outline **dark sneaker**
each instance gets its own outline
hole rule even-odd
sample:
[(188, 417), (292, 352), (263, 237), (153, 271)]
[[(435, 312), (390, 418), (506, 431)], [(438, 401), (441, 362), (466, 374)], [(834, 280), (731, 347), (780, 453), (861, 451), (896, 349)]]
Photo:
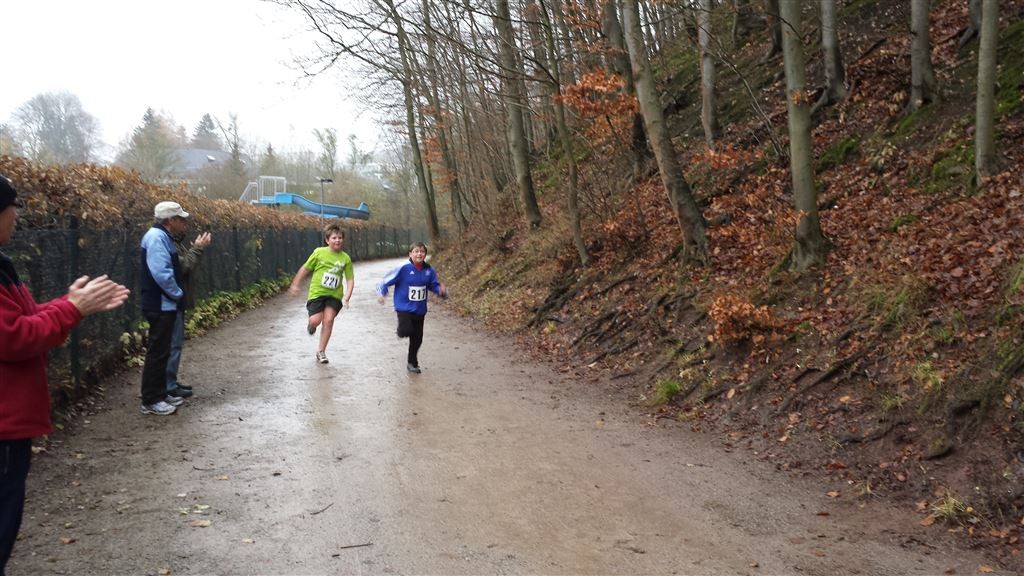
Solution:
[(165, 398), (164, 402), (174, 407), (180, 406), (184, 402), (184, 398), (168, 394)]
[(178, 388), (183, 389), (181, 390), (193, 391), (193, 387), (189, 385), (181, 384), (180, 382), (175, 386)]
[(159, 401), (149, 405), (142, 405), (141, 410), (142, 414), (167, 415), (173, 414), (176, 410), (176, 407), (163, 401)]
[(315, 325), (309, 324), (307, 327), (307, 331), (309, 335), (314, 335), (316, 332), (317, 327)]
[(409, 363), (407, 367), (408, 372), (413, 373), (421, 373), (421, 370), (419, 366)]
[(182, 398), (187, 398), (192, 397), (194, 393), (191, 388), (185, 388), (180, 385), (167, 391), (168, 396), (174, 396)]
[(316, 361), (322, 364), (327, 364), (329, 361), (325, 353), (326, 352), (317, 352), (316, 355)]

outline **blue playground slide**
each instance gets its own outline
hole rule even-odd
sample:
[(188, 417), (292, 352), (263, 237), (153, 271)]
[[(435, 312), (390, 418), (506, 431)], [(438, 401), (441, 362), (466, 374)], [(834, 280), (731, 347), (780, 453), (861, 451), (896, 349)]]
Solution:
[(366, 203), (360, 203), (357, 208), (336, 205), (316, 203), (300, 195), (289, 193), (276, 193), (271, 196), (263, 196), (252, 202), (256, 204), (278, 205), (283, 204), (293, 204), (304, 210), (306, 215), (318, 216), (322, 214), (326, 217), (333, 217), (353, 219), (368, 220), (370, 216), (369, 207)]

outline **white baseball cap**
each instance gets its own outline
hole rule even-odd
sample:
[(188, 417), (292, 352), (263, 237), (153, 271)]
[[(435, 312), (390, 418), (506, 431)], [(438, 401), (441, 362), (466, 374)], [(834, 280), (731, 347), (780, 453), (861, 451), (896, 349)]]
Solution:
[(184, 211), (178, 202), (165, 201), (157, 204), (154, 210), (154, 217), (158, 220), (165, 220), (177, 216), (183, 218), (189, 218), (190, 214)]

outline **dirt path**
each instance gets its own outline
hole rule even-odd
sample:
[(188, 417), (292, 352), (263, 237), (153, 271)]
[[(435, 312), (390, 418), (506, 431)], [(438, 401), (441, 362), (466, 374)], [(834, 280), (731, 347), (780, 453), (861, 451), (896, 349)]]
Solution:
[(314, 339), (305, 334), (303, 301), (281, 297), (186, 345), (182, 374), (197, 390), (178, 415), (162, 418), (139, 414), (137, 370), (106, 383), (106, 395), (74, 429), (57, 435), (48, 452), (35, 458), (22, 534), (8, 568), (11, 575), (36, 574), (654, 574), (976, 574), (985, 558), (928, 542), (937, 535), (915, 525), (918, 519), (874, 503), (864, 508), (826, 497), (827, 487), (805, 484), (738, 453), (728, 454), (710, 445), (712, 437), (693, 434), (677, 426), (645, 427), (632, 409), (606, 397), (590, 382), (565, 380), (551, 367), (524, 362), (509, 341), (480, 333), (436, 303), (427, 321), (420, 376), (405, 373), (404, 342), (394, 338), (394, 313), (375, 302), (371, 285), (397, 261), (358, 264), (354, 306), (342, 312), (326, 366), (313, 363)]

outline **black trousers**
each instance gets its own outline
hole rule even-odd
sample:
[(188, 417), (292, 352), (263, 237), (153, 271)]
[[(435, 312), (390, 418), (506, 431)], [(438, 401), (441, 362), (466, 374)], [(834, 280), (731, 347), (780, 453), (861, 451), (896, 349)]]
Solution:
[(172, 337), (177, 315), (177, 311), (161, 312), (143, 311), (144, 315), (149, 323), (148, 345), (143, 369), (141, 386), (142, 404), (149, 405), (164, 400), (167, 392), (166, 383), (166, 373), (170, 352)]
[(4, 575), (7, 562), (10, 556), (20, 528), (24, 507), (26, 479), (29, 471), (31, 456), (31, 439), (0, 440), (0, 576)]
[(407, 357), (407, 363), (418, 367), (418, 352), (423, 340), (423, 329), (425, 316), (409, 313), (397, 312), (398, 320), (398, 326), (397, 333), (400, 338), (409, 337), (409, 345)]

